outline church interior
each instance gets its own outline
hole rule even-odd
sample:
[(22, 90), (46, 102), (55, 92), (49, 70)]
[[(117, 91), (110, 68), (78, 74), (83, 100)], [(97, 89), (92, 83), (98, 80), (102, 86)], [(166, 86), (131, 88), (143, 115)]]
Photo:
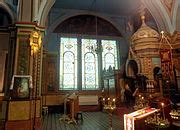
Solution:
[(103, 130), (180, 130), (180, 0), (75, 0), (0, 0), (0, 108), (0, 130)]

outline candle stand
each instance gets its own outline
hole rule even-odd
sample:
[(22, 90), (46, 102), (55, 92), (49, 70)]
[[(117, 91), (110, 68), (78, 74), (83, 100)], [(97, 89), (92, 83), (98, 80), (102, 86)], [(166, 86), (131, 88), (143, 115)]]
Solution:
[(154, 117), (150, 117), (145, 120), (145, 122), (146, 124), (155, 128), (159, 128), (157, 129), (162, 128), (168, 128), (170, 125), (170, 121), (169, 123), (168, 119), (166, 119), (164, 111), (164, 103), (161, 103), (162, 109), (161, 107), (162, 115), (160, 118), (160, 113), (156, 112), (154, 115)]
[(136, 99), (134, 107), (134, 110), (137, 110), (145, 108), (149, 106), (148, 104), (148, 100), (143, 97), (144, 96), (139, 95)]
[(104, 111), (105, 109), (108, 113), (109, 117), (109, 126), (108, 130), (113, 130), (112, 125), (112, 116), (113, 112), (116, 108), (115, 98), (112, 99), (112, 100), (109, 98), (107, 98), (107, 101), (104, 97), (103, 99), (103, 103), (102, 101), (103, 105)]

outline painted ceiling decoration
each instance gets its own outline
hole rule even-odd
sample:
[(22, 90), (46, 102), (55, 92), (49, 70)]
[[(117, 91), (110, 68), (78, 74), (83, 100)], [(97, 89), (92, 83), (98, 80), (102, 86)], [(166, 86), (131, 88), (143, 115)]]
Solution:
[(161, 0), (161, 2), (166, 10), (168, 15), (169, 15), (170, 19), (172, 19), (173, 15), (173, 11), (176, 1), (177, 0)]

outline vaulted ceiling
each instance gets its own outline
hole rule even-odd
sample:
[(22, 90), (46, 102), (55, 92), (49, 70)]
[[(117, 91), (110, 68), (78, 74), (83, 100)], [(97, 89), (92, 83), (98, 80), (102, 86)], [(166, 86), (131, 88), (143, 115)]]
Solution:
[[(135, 31), (139, 28), (141, 24), (140, 15), (140, 11), (142, 11), (142, 8), (145, 7), (141, 1), (142, 0), (74, 0), (76, 1), (70, 0), (56, 0), (52, 8), (53, 11), (53, 9), (57, 10), (53, 12), (50, 16), (51, 20), (48, 20), (49, 23), (47, 24), (51, 25), (51, 23), (58, 23), (59, 25), (59, 22), (54, 22), (56, 21), (60, 18), (60, 22), (63, 18), (61, 17), (66, 14), (67, 15), (71, 16), (73, 12), (79, 11), (84, 12), (93, 12), (96, 14), (101, 14), (101, 16), (110, 16), (111, 18), (111, 22), (116, 23), (117, 23), (117, 26), (115, 27), (119, 26), (120, 30), (126, 29), (124, 29), (128, 21), (131, 21), (131, 24), (133, 24)], [(154, 28), (155, 29), (157, 29), (156, 23), (155, 23), (154, 19), (149, 11), (146, 8), (146, 22), (149, 24), (148, 22), (150, 22), (150, 26)], [(130, 18), (131, 20), (128, 19)]]
[(140, 0), (56, 0), (55, 4), (54, 5), (55, 8), (69, 9), (76, 10), (81, 10), (94, 11), (102, 13), (104, 13), (112, 15), (126, 15), (134, 13), (139, 9), (140, 5)]

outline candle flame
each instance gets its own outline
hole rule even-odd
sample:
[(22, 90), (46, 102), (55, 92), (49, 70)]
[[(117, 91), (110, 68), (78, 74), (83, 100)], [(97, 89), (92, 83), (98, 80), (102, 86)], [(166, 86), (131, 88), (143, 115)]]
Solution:
[(114, 97), (113, 101), (114, 103), (116, 99)]
[(164, 106), (164, 103), (161, 103), (162, 106)]

